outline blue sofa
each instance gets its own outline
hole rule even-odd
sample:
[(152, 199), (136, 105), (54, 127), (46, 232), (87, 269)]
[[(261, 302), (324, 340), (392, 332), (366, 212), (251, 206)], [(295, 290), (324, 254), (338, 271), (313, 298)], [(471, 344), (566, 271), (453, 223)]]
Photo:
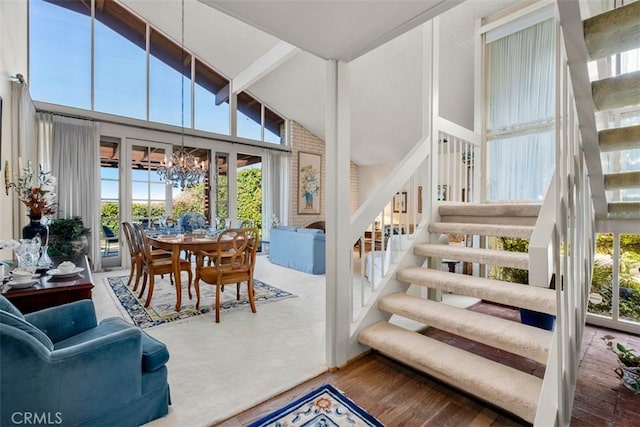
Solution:
[(271, 229), (270, 236), (270, 251), (269, 256), (270, 262), (290, 268), (313, 274), (325, 274), (325, 259), (326, 237), (323, 231), (318, 229), (300, 228), (285, 226), (281, 226)]
[(0, 295), (0, 358), (2, 365), (0, 372), (0, 426), (35, 424), (51, 424), (69, 426), (137, 426), (166, 415), (170, 401), (166, 363), (169, 357), (166, 346), (120, 318), (110, 318), (97, 323), (94, 307), (91, 300), (83, 300), (23, 315), (5, 298)]

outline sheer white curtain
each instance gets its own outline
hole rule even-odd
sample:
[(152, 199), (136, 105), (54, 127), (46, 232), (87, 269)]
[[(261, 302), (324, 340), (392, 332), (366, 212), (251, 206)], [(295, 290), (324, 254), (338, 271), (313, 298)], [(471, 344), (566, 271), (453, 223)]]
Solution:
[(263, 240), (269, 240), (271, 225), (272, 215), (278, 216), (281, 224), (286, 224), (288, 216), (288, 177), (289, 159), (290, 153), (270, 150), (266, 150), (264, 155), (263, 174), (263, 192), (264, 196), (263, 211)]
[[(39, 161), (35, 147), (33, 143), (35, 130), (35, 107), (29, 93), (29, 89), (26, 83), (15, 82), (11, 82), (12, 98), (12, 104), (11, 109), (12, 113), (12, 133), (11, 138), (12, 150), (12, 157), (10, 161), (12, 173), (17, 174), (19, 166), (18, 158), (23, 159), (23, 165), (26, 165), (26, 160), (31, 160), (35, 169)], [(12, 215), (19, 220), (13, 222), (13, 235), (20, 239), (21, 233), (21, 229), (27, 222), (26, 209), (22, 203), (14, 202)]]
[(547, 20), (491, 42), (487, 45), (488, 65), (488, 117), (487, 130), (488, 140), (489, 186), (488, 199), (493, 201), (502, 200), (518, 200), (541, 201), (552, 176), (554, 164), (554, 135), (553, 131), (555, 76), (554, 68), (555, 48), (555, 32), (553, 20)]
[(51, 119), (52, 139), (52, 174), (58, 178), (58, 207), (57, 216), (63, 218), (78, 216), (82, 218), (85, 226), (91, 229), (89, 254), (95, 269), (101, 269), (100, 234), (100, 200), (99, 129), (97, 124), (91, 121), (70, 118), (53, 115)]

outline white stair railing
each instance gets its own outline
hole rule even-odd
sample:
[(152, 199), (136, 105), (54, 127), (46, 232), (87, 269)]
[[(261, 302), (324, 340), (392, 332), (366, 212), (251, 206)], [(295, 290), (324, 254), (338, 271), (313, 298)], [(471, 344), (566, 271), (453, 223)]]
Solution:
[(477, 174), (481, 150), (480, 149), (481, 140), (480, 135), (445, 119), (439, 119), (438, 164), (438, 172), (437, 189), (438, 201), (447, 202), (470, 202), (475, 201)]
[[(538, 286), (544, 285), (545, 277), (551, 270), (556, 293), (557, 313), (556, 325), (534, 426), (566, 426), (570, 424), (583, 333), (586, 317), (588, 292), (591, 281), (595, 239), (594, 208), (585, 150), (589, 149), (582, 141), (579, 120), (564, 43), (565, 32), (559, 26), (560, 19), (557, 14), (556, 95), (556, 166), (553, 183), (550, 187), (553, 195), (554, 218), (553, 227), (549, 227), (549, 210), (543, 207), (544, 220), (539, 221), (532, 237), (533, 251), (530, 255), (530, 262), (538, 268), (543, 264), (543, 274), (534, 279)], [(551, 258), (548, 250), (550, 246)]]
[[(423, 140), (398, 164), (378, 191), (357, 210), (352, 219), (353, 245), (351, 288), (352, 302), (352, 341), (357, 341), (357, 333), (365, 327), (389, 315), (376, 310), (377, 301), (382, 295), (397, 291), (406, 291), (408, 285), (396, 282), (393, 273), (402, 265), (413, 265), (425, 261), (412, 254), (412, 248), (417, 243), (416, 236), (426, 239), (425, 225), (432, 220), (430, 213), (435, 211), (432, 196), (438, 189), (438, 183), (451, 182), (451, 188), (466, 189), (465, 194), (473, 194), (475, 173), (471, 159), (478, 159), (480, 135), (441, 118), (437, 122), (440, 139), (447, 138), (451, 147), (445, 156), (439, 148), (434, 159), (430, 158), (430, 139)], [(458, 178), (447, 181), (439, 181), (434, 172), (438, 169), (449, 170)], [(430, 167), (437, 161), (437, 168)], [(455, 191), (461, 195), (463, 191)], [(469, 202), (471, 197), (465, 197)]]

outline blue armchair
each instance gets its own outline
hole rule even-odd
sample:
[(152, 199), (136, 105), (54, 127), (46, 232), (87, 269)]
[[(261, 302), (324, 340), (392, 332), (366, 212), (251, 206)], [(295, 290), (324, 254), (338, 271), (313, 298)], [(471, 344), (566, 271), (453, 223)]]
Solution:
[(0, 358), (2, 365), (0, 372), (0, 425), (6, 426), (24, 424), (29, 420), (37, 419), (68, 426), (137, 426), (168, 414), (170, 399), (166, 363), (169, 357), (166, 346), (120, 318), (109, 318), (97, 323), (93, 301), (83, 300), (23, 315), (4, 297), (0, 295)]

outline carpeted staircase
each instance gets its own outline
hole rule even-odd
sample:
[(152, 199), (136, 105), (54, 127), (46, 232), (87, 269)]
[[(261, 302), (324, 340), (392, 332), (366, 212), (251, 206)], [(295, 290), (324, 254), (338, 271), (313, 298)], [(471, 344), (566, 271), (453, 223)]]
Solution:
[[(530, 422), (534, 420), (542, 383), (540, 378), (386, 322), (379, 322), (362, 331), (359, 336), (360, 342), (410, 366), (506, 410)], [(381, 298), (378, 305), (379, 309), (503, 350), (543, 363), (547, 362), (553, 332), (402, 293), (396, 293)], [(397, 271), (396, 280), (456, 294), (471, 296), (502, 304), (555, 315), (555, 292), (549, 289), (436, 270), (425, 267), (412, 266)], [(429, 233), (530, 238), (540, 206), (532, 204), (487, 205), (458, 204), (439, 207), (441, 222), (429, 224)], [(528, 269), (528, 254), (494, 250), (433, 244), (417, 244), (414, 253), (423, 257), (444, 258), (494, 266)]]
[[(633, 49), (640, 48), (640, 0), (598, 15), (584, 21), (584, 36), (590, 60), (596, 60), (618, 54)], [(592, 94), (596, 111), (605, 113), (609, 111), (640, 104), (640, 70), (598, 80), (592, 82)], [(640, 219), (640, 203), (633, 201), (625, 201), (619, 190), (640, 189), (640, 171), (615, 171), (607, 172), (603, 164), (605, 189), (607, 193), (608, 217), (616, 219)], [(640, 125), (603, 129), (598, 132), (601, 153), (623, 153), (628, 150), (640, 149)], [(605, 118), (602, 122), (609, 122)]]
[[(539, 378), (387, 322), (378, 322), (363, 330), (358, 336), (358, 342), (512, 413), (531, 423), (535, 420), (543, 381)], [(394, 293), (380, 298), (378, 305), (380, 310), (414, 320), (438, 329), (543, 363), (547, 363), (553, 332), (402, 293)], [(517, 284), (431, 269), (422, 265), (399, 269), (395, 277), (398, 281), (452, 293), (471, 296), (506, 305), (552, 314), (556, 314), (556, 296), (552, 289)], [(439, 208), (440, 222), (429, 224), (428, 231), (436, 236), (443, 233), (473, 236), (530, 238), (539, 210), (539, 205), (521, 204), (452, 205), (446, 204)], [(640, 0), (583, 21), (582, 29), (590, 59), (603, 58), (640, 47)], [(591, 93), (577, 92), (579, 122), (593, 123), (592, 111), (605, 112), (640, 104), (640, 72), (636, 71), (591, 82)], [(529, 269), (529, 255), (483, 249), (431, 244), (416, 244), (413, 254), (426, 258), (443, 258), (493, 266)], [(608, 170), (603, 166), (604, 175), (596, 174), (606, 190), (606, 216), (611, 219), (637, 221), (640, 217), (640, 202), (625, 200), (623, 189), (640, 189), (640, 171)], [(599, 164), (608, 153), (630, 154), (627, 150), (640, 150), (640, 125), (599, 130), (599, 153), (590, 150), (584, 154)], [(560, 3), (561, 15), (572, 17), (573, 10)], [(580, 58), (579, 52), (572, 47), (571, 58)], [(577, 78), (579, 85), (588, 78)], [(583, 35), (569, 31), (575, 38)], [(589, 101), (589, 95), (593, 97), (593, 109)], [(577, 73), (571, 77), (587, 75)]]

